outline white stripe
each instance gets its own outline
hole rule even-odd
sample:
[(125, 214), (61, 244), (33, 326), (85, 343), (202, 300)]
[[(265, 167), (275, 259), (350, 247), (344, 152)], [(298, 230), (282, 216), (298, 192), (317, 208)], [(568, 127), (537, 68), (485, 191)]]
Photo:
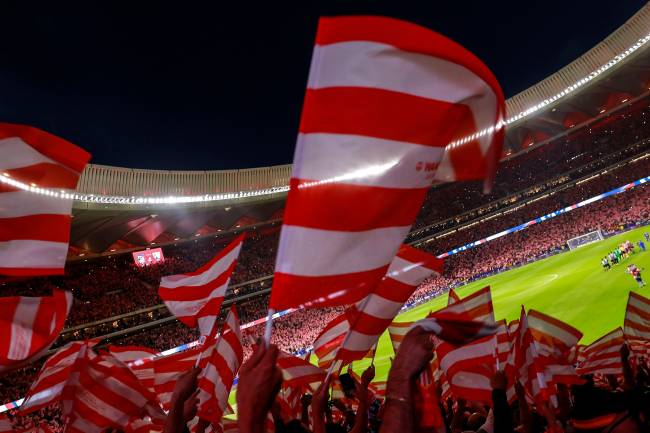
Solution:
[[(443, 311), (452, 313), (465, 314), (470, 312), (473, 310), (482, 308), (491, 303), (491, 292), (487, 291), (486, 293), (471, 299), (466, 298), (461, 301), (446, 307)], [(490, 312), (486, 315), (472, 316), (472, 319), (480, 321), (485, 321), (494, 322), (494, 317), (493, 312)]]
[(27, 358), (30, 354), (33, 335), (33, 329), (41, 304), (42, 297), (20, 297), (11, 324), (9, 340), (9, 347), (7, 355), (7, 359), (12, 360), (21, 361)]
[(460, 371), (450, 377), (449, 380), (452, 385), (458, 387), (467, 389), (486, 390), (491, 390), (490, 377), (480, 374), (467, 371)]
[(403, 303), (389, 300), (373, 293), (366, 298), (363, 304), (363, 308), (361, 311), (366, 314), (382, 319), (392, 320), (399, 311), (403, 304)]
[(446, 372), (456, 363), (462, 361), (468, 361), (474, 358), (489, 356), (493, 355), (495, 352), (495, 347), (493, 339), (488, 339), (486, 341), (474, 344), (469, 344), (450, 351), (443, 356), (440, 360), (440, 367)]
[(312, 64), (308, 81), (308, 88), (315, 89), (331, 87), (356, 87), (375, 88), (404, 93), (425, 98), (454, 103), (461, 102), (477, 94), (482, 94), (491, 90), (483, 80), (465, 67), (438, 57), (399, 50), (393, 46), (377, 42), (363, 41), (351, 41), (325, 45), (315, 45)]
[[(207, 316), (197, 317), (197, 323), (201, 334), (206, 336), (211, 334), (214, 326), (217, 322), (217, 316), (213, 315), (209, 315)], [(224, 293), (225, 295), (225, 290)]]
[(315, 181), (322, 181), (379, 187), (408, 189), (430, 187), (432, 180), (432, 173), (425, 170), (417, 170), (416, 166), (422, 162), (438, 164), (445, 149), (441, 148), (364, 136), (326, 133), (310, 133), (308, 134), (299, 134), (292, 177)]
[[(496, 118), (497, 97), (492, 89), (481, 77), (459, 64), (437, 57), (400, 50), (390, 45), (367, 41), (349, 41), (332, 44), (315, 46), (308, 81), (308, 88), (316, 89), (332, 87), (359, 87), (383, 89), (450, 103), (462, 103), (469, 107), (473, 115), (477, 131), (494, 126), (500, 119)], [(478, 140), (483, 155), (485, 155), (493, 134), (487, 134)], [(439, 175), (447, 175), (452, 174), (448, 171)]]
[(208, 269), (204, 272), (200, 274), (192, 276), (186, 276), (182, 274), (162, 277), (160, 286), (171, 289), (186, 286), (202, 286), (214, 280), (228, 269), (234, 260), (236, 260), (239, 254), (241, 247), (241, 242), (239, 245), (215, 263)]
[(345, 343), (344, 348), (348, 350), (355, 351), (369, 351), (372, 347), (377, 341), (380, 335), (368, 335), (352, 330), (349, 334)]
[(0, 170), (7, 170), (21, 168), (43, 163), (51, 163), (66, 167), (59, 163), (42, 154), (18, 137), (10, 137), (8, 138), (0, 139), (0, 155), (3, 155), (0, 159)]
[(199, 312), (210, 300), (224, 297), (228, 286), (229, 280), (227, 280), (224, 284), (213, 289), (207, 297), (196, 300), (188, 301), (182, 301), (174, 300), (164, 301), (168, 309), (178, 317), (182, 317), (193, 316)]
[(68, 248), (68, 243), (33, 240), (9, 240), (11, 241), (0, 242), (0, 269), (5, 268), (63, 268), (65, 264)]
[(533, 316), (529, 316), (528, 320), (530, 329), (552, 337), (555, 343), (559, 343), (564, 344), (566, 348), (572, 347), (578, 342), (578, 338), (573, 334), (553, 324), (542, 319), (539, 319)]
[(113, 356), (122, 362), (126, 363), (140, 359), (146, 359), (153, 358), (155, 355), (149, 352), (143, 351), (133, 350), (121, 351), (113, 347), (110, 352)]
[(239, 359), (234, 350), (232, 346), (222, 339), (219, 344), (217, 348), (218, 353), (224, 360), (230, 371), (234, 372), (238, 370), (239, 364)]
[[(347, 232), (328, 230), (324, 230), (284, 224), (282, 228), (279, 247), (276, 272), (304, 276), (329, 276), (373, 270), (389, 264), (394, 256), (409, 230), (411, 226), (389, 227), (357, 232)], [(314, 260), (313, 256), (304, 252), (316, 250), (318, 259)], [(299, 249), (294, 247), (300, 245)]]
[[(0, 218), (13, 218), (32, 215), (43, 214), (70, 215), (72, 206), (72, 200), (65, 199), (44, 195), (36, 194), (26, 191), (15, 191), (0, 193)], [(64, 191), (71, 193), (74, 191), (68, 190)]]
[(317, 374), (323, 371), (313, 366), (307, 366), (299, 365), (291, 367), (282, 369), (282, 371), (285, 376), (285, 380), (291, 380), (299, 378), (305, 376)]
[(417, 286), (428, 277), (435, 273), (435, 271), (425, 267), (418, 263), (413, 263), (397, 256), (392, 261), (386, 276), (404, 284), (412, 286)]

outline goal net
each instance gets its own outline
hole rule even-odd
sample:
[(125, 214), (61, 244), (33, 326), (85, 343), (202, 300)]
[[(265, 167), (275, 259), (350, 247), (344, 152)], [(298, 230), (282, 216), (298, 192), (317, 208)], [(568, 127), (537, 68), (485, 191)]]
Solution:
[(568, 240), (567, 243), (570, 249), (572, 250), (588, 244), (594, 242), (604, 239), (601, 230), (590, 232), (585, 234)]

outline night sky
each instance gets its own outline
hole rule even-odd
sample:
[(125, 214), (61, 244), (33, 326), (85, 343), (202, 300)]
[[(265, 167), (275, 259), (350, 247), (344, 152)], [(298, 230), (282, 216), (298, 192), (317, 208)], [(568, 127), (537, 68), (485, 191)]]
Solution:
[(358, 14), (384, 15), (413, 21), (451, 37), (478, 55), (497, 76), (507, 97), (514, 95), (572, 61), (616, 29), (646, 2), (641, 0), (483, 1), (339, 1), (335, 0), (299, 6), (280, 1), (147, 2), (138, 0), (70, 3), (54, 1), (40, 2), (0, 0), (0, 121), (31, 124), (61, 136), (91, 151), (93, 163), (141, 168), (172, 169), (227, 169), (291, 163), (318, 16), (325, 15)]

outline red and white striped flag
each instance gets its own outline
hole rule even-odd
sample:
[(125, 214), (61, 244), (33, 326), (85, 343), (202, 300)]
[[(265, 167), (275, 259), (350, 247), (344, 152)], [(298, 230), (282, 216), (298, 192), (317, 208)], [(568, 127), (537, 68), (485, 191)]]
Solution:
[(130, 368), (132, 372), (136, 375), (141, 384), (151, 392), (155, 394), (155, 382), (154, 378), (155, 374), (154, 367), (152, 360), (157, 354), (156, 350), (145, 347), (135, 346), (115, 346), (111, 345), (108, 349), (111, 354)]
[(415, 322), (392, 322), (387, 328), (389, 335), (395, 354), (397, 354), (400, 345), (406, 335), (413, 326)]
[(531, 396), (537, 401), (547, 401), (550, 396), (547, 383), (545, 378), (544, 367), (541, 362), (537, 349), (533, 335), (530, 329), (524, 307), (522, 306), (520, 317), (516, 332), (514, 336), (512, 351), (506, 369), (507, 376), (519, 381), (527, 392)]
[(460, 301), (462, 301), (461, 300), (460, 296), (458, 296), (453, 288), (451, 288), (448, 293), (448, 304), (446, 305), (452, 305)]
[(158, 293), (160, 297), (165, 303), (170, 312), (175, 315), (177, 319), (186, 325), (193, 328), (198, 326), (202, 335), (210, 335), (224, 299), (229, 281), (236, 264), (244, 238), (244, 233), (238, 237), (206, 264), (194, 272), (162, 277)]
[(592, 343), (582, 350), (581, 356), (583, 359), (577, 366), (576, 371), (579, 375), (598, 374), (609, 375), (607, 374), (623, 375), (620, 350), (625, 341), (624, 335), (620, 326)]
[(549, 385), (558, 383), (569, 384), (579, 384), (584, 382), (577, 374), (573, 365), (569, 360), (572, 351), (582, 336), (581, 332), (564, 322), (535, 310), (530, 310), (527, 315), (527, 323), (530, 331), (535, 341), (536, 347), (540, 362), (544, 367), (545, 379)]
[(296, 388), (302, 386), (310, 387), (314, 392), (325, 378), (326, 372), (320, 368), (313, 365), (307, 361), (282, 351), (280, 351), (277, 361), (277, 366), (282, 371), (283, 379), (283, 386)]
[(69, 243), (72, 203), (79, 176), (90, 158), (90, 154), (66, 140), (32, 127), (5, 123), (0, 124), (0, 274), (16, 276), (63, 274)]
[(198, 416), (216, 425), (220, 422), (227, 405), (230, 391), (234, 380), (243, 360), (243, 351), (240, 326), (235, 307), (232, 306), (218, 338), (212, 335), (206, 343), (203, 356), (200, 364), (202, 371), (198, 378), (199, 397)]
[(451, 181), (491, 177), (499, 157), (503, 135), (504, 99), (497, 81), (484, 64), (460, 45), (430, 30), (407, 22), (381, 17), (337, 17), (320, 19), (309, 76), (277, 258), (270, 308), (278, 310), (299, 306), (329, 306), (356, 303), (369, 294), (382, 279), (420, 209), (426, 193), (434, 181)]
[(629, 294), (624, 323), (624, 332), (626, 337), (632, 339), (650, 340), (650, 299), (644, 297), (631, 291)]
[(182, 374), (192, 369), (195, 365), (200, 353), (200, 348), (194, 348), (171, 355), (157, 358), (152, 361), (154, 372), (154, 388), (159, 402), (165, 410), (171, 410), (171, 399), (176, 382)]
[(373, 393), (376, 398), (383, 398), (385, 397), (386, 389), (386, 381), (379, 381), (375, 382), (372, 382), (369, 386), (369, 388)]
[(109, 427), (125, 429), (132, 418), (146, 414), (155, 422), (160, 424), (164, 423), (165, 416), (157, 402), (154, 394), (146, 390), (140, 383), (137, 378), (125, 365), (108, 353), (97, 355), (87, 349), (72, 375), (71, 379), (64, 388), (62, 401), (63, 415), (72, 420), (65, 431), (74, 432), (100, 431)]
[(27, 297), (17, 296), (0, 298), (0, 334), (4, 337), (0, 339), (0, 373), (27, 363), (37, 359), (47, 351), (58, 337), (64, 325), (73, 301), (72, 292), (55, 289), (52, 296), (42, 297)]
[(28, 390), (22, 405), (20, 407), (21, 414), (25, 414), (33, 412), (43, 408), (56, 401), (60, 400), (64, 389), (73, 374), (76, 370), (76, 364), (79, 357), (83, 357), (86, 351), (91, 349), (88, 342), (72, 342), (62, 347), (58, 351), (45, 361), (38, 374)]
[(495, 335), (483, 337), (459, 346), (444, 341), (437, 345), (436, 353), (440, 367), (449, 386), (449, 392), (453, 393), (457, 398), (462, 398), (485, 402), (491, 402), (491, 392), (490, 379), (496, 368), (497, 343), (498, 333), (501, 329), (494, 323), (494, 314), (490, 288), (486, 287), (461, 300), (454, 292), (450, 294), (447, 307), (431, 315), (448, 316), (452, 317), (456, 316), (481, 323), (489, 324)]
[(314, 341), (313, 348), (313, 353), (318, 357), (318, 366), (322, 368), (329, 368), (336, 358), (336, 352), (342, 343), (349, 328), (349, 323), (345, 312), (344, 312), (329, 322)]
[(399, 312), (404, 304), (423, 281), (432, 275), (442, 273), (443, 261), (431, 255), (403, 244), (392, 262), (385, 277), (373, 292), (355, 306), (350, 307), (347, 313), (349, 329), (343, 343), (337, 352), (336, 358), (346, 363), (364, 358), (372, 349), (376, 345), (379, 338)]

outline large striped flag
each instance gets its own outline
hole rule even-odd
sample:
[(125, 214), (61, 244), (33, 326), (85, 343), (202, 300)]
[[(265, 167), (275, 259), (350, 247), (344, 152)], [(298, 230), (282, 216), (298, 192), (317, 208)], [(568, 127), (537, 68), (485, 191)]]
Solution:
[(450, 181), (491, 177), (499, 157), (503, 134), (504, 100), (497, 81), (484, 64), (460, 45), (432, 31), (407, 22), (381, 17), (338, 17), (320, 19), (309, 76), (277, 258), (270, 308), (278, 310), (299, 306), (329, 306), (356, 303), (372, 292), (383, 277), (419, 211), (427, 190), (434, 181)]
[(625, 341), (623, 330), (619, 327), (601, 337), (582, 350), (581, 356), (582, 360), (577, 366), (576, 371), (579, 375), (596, 374), (601, 374), (605, 375), (610, 374), (619, 375), (623, 375), (620, 350)]
[(544, 366), (545, 379), (549, 385), (557, 383), (572, 384), (579, 384), (584, 382), (577, 374), (573, 365), (569, 359), (572, 351), (582, 336), (581, 332), (564, 322), (535, 310), (529, 310), (527, 317), (527, 323), (535, 342), (540, 363)]
[(650, 299), (644, 297), (631, 291), (629, 294), (624, 323), (624, 332), (626, 337), (633, 339), (650, 340)]
[(64, 389), (76, 368), (77, 359), (84, 356), (86, 351), (90, 350), (90, 344), (87, 342), (71, 342), (59, 349), (49, 358), (44, 363), (35, 379), (28, 390), (22, 405), (20, 407), (21, 414), (26, 414), (43, 408), (56, 401), (60, 400)]
[(234, 240), (207, 263), (192, 273), (182, 274), (162, 277), (158, 293), (160, 297), (165, 303), (170, 312), (176, 316), (178, 320), (188, 326), (193, 328), (198, 326), (202, 335), (210, 335), (215, 323), (225, 296), (229, 281), (236, 264), (244, 238), (244, 233)]
[(243, 361), (243, 351), (240, 325), (235, 308), (232, 306), (218, 338), (213, 334), (204, 345), (204, 352), (200, 365), (203, 370), (199, 376), (198, 382), (199, 394), (199, 404), (197, 413), (199, 417), (216, 425), (219, 423), (226, 408), (230, 391), (237, 373)]
[(442, 272), (443, 261), (427, 253), (403, 244), (392, 262), (387, 273), (375, 290), (355, 306), (350, 307), (347, 313), (349, 329), (343, 343), (338, 350), (336, 358), (346, 363), (363, 358), (372, 350), (381, 335), (391, 323), (405, 303), (417, 288), (426, 278)]
[(154, 372), (154, 388), (159, 402), (165, 410), (171, 410), (171, 401), (175, 385), (180, 376), (194, 367), (199, 356), (200, 352), (199, 348), (194, 348), (185, 351), (176, 353), (168, 356), (156, 358), (152, 361)]
[(109, 427), (125, 429), (133, 417), (148, 415), (155, 423), (164, 424), (165, 416), (157, 402), (154, 394), (146, 390), (140, 383), (135, 375), (121, 362), (108, 353), (96, 355), (91, 350), (87, 350), (68, 384), (64, 387), (62, 406), (64, 416), (70, 420), (65, 432), (78, 433), (101, 431)]
[(17, 367), (40, 357), (50, 348), (59, 335), (64, 325), (73, 301), (72, 292), (55, 289), (52, 296), (42, 297), (23, 297), (19, 296), (0, 298), (0, 334), (4, 337), (0, 338), (0, 373), (9, 369)]
[(69, 242), (73, 196), (81, 173), (90, 158), (90, 154), (66, 140), (32, 127), (5, 123), (0, 123), (0, 274), (16, 276), (63, 274)]

